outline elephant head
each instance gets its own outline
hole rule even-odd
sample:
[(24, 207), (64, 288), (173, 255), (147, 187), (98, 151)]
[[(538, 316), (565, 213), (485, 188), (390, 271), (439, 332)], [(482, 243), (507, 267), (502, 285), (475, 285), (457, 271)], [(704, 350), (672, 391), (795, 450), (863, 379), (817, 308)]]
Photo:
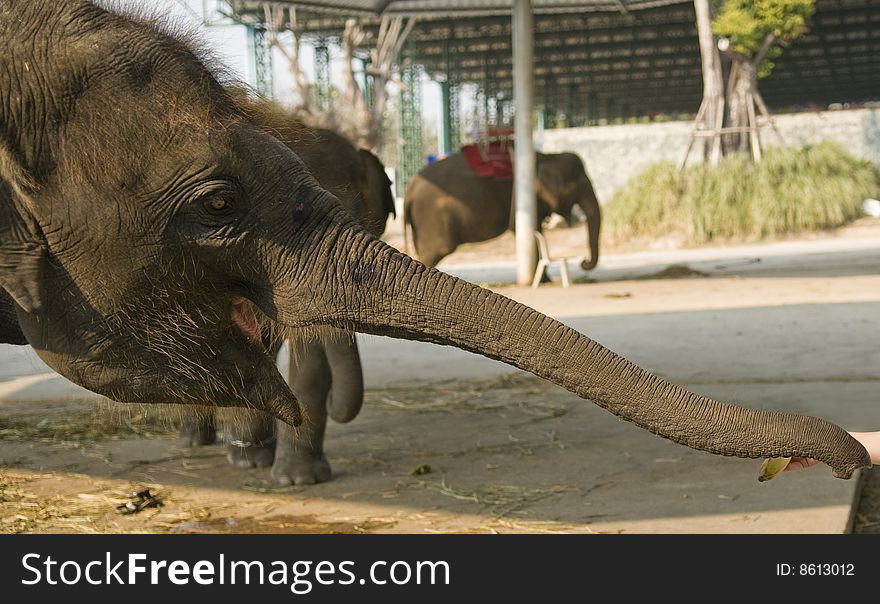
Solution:
[(188, 46), (146, 24), (112, 14), (87, 2), (33, 3), (0, 0), (0, 56), (5, 57), (4, 103), (0, 104), (0, 170), (14, 193), (1, 201), (0, 270), (3, 286), (17, 302), (24, 334), (50, 366), (83, 386), (122, 401), (230, 404), (256, 408), (294, 425), (302, 420), (296, 401), (260, 344), (252, 304), (281, 326), (296, 328), (325, 325), (355, 331), (451, 345), (512, 364), (549, 380), (658, 435), (711, 453), (749, 457), (798, 456), (823, 460), (842, 478), (870, 462), (866, 450), (839, 427), (814, 417), (739, 408), (695, 394), (659, 378), (564, 325), (510, 299), (429, 268), (386, 245), (357, 224), (332, 195), (319, 187), (293, 151), (246, 117)]
[(385, 171), (385, 167), (376, 155), (365, 149), (359, 149), (358, 153), (361, 163), (363, 182), (362, 198), (366, 207), (366, 223), (371, 233), (379, 237), (384, 232), (386, 223), (389, 216), (396, 217), (396, 210), (394, 197), (392, 189), (392, 182)]
[(593, 187), (580, 157), (573, 153), (543, 154), (539, 153), (537, 157), (537, 186), (539, 199), (546, 204), (551, 212), (559, 214), (570, 222), (573, 206), (579, 206), (586, 218), (586, 223), (590, 257), (581, 263), (582, 270), (591, 270), (597, 265), (599, 258), (599, 243), (601, 224), (601, 215), (600, 206)]

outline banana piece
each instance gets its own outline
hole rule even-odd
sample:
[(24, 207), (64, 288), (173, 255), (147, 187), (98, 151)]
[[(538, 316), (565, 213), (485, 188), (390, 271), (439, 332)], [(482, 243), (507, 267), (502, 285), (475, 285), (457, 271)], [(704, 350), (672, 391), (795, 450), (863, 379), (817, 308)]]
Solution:
[(791, 460), (791, 457), (783, 457), (779, 458), (769, 458), (764, 460), (761, 466), (758, 481), (763, 482), (768, 481), (774, 478), (784, 470), (789, 464)]

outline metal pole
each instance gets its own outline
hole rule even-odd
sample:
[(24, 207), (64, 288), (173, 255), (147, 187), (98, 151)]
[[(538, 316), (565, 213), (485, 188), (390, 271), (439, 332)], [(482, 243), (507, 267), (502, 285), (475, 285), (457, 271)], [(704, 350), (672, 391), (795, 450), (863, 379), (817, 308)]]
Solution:
[(326, 42), (322, 40), (318, 45), (314, 47), (314, 56), (315, 78), (313, 90), (315, 105), (322, 111), (327, 111), (331, 104), (330, 52)]
[(253, 63), (255, 86), (258, 93), (263, 96), (269, 98), (274, 98), (274, 89), (272, 59), (272, 50), (270, 45), (267, 40), (267, 34), (265, 29), (252, 26), (248, 26), (247, 30)]
[(400, 168), (397, 179), (398, 195), (402, 196), (408, 183), (418, 172), (422, 166), (421, 93), (421, 67), (413, 62), (414, 50), (414, 45), (411, 39), (405, 46), (403, 50), (401, 63), (407, 66), (401, 70), (400, 79), (402, 85), (399, 102), (400, 128), (402, 149), (400, 149)]
[(448, 78), (440, 83), (441, 93), (442, 121), (442, 153), (447, 154), (453, 153), (452, 142), (452, 121), (450, 113), (451, 106), (450, 99), (450, 84)]
[(533, 20), (531, 0), (515, 0), (513, 16), (513, 43), (515, 123), (515, 155), (514, 176), (515, 222), (517, 269), (517, 284), (525, 286), (531, 284), (537, 264), (536, 249), (534, 234), (537, 224), (535, 172), (535, 154), (533, 142)]

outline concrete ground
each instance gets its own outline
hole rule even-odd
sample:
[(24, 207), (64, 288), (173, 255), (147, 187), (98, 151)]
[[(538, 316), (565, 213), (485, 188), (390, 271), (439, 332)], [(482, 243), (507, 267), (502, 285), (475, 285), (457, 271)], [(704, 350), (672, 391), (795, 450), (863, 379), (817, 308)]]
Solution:
[[(27, 349), (0, 348), (0, 494), (8, 493), (0, 508), (0, 530), (78, 530), (365, 532), (450, 532), (515, 531), (745, 533), (845, 532), (858, 482), (833, 479), (826, 467), (786, 475), (763, 485), (756, 481), (760, 461), (722, 458), (693, 451), (651, 435), (550, 384), (493, 361), (446, 347), (365, 336), (361, 341), (369, 393), (362, 416), (350, 424), (330, 426), (326, 449), (336, 476), (330, 483), (309, 487), (274, 489), (263, 470), (231, 471), (219, 447), (183, 450), (167, 428), (146, 423), (140, 410), (124, 417), (128, 428), (82, 437), (119, 410), (95, 411), (89, 395), (53, 375)], [(596, 280), (566, 289), (551, 284), (535, 290), (501, 286), (494, 289), (554, 316), (653, 371), (694, 390), (746, 406), (812, 413), (854, 430), (880, 430), (877, 388), (880, 377), (880, 237), (865, 231), (855, 235), (761, 245), (604, 256)], [(112, 514), (112, 505), (128, 487), (150, 484), (167, 499), (161, 511), (123, 517)], [(498, 281), (510, 267), (499, 263), (489, 269), (458, 265), (445, 269), (477, 281)], [(657, 274), (684, 278), (644, 278), (671, 265), (684, 263), (691, 269)], [(58, 427), (63, 418), (80, 428)]]

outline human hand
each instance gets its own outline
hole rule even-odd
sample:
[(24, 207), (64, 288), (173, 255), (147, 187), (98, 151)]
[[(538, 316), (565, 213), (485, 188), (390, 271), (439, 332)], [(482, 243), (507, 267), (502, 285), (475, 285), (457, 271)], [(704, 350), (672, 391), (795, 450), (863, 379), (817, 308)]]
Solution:
[[(866, 449), (871, 457), (872, 463), (880, 465), (880, 432), (850, 432), (850, 435), (862, 444)], [(817, 459), (798, 457), (793, 457), (788, 465), (782, 472), (794, 471), (811, 467), (820, 463)]]
[(817, 459), (798, 457), (792, 457), (788, 465), (783, 471), (784, 472), (794, 471), (811, 467), (820, 463)]

